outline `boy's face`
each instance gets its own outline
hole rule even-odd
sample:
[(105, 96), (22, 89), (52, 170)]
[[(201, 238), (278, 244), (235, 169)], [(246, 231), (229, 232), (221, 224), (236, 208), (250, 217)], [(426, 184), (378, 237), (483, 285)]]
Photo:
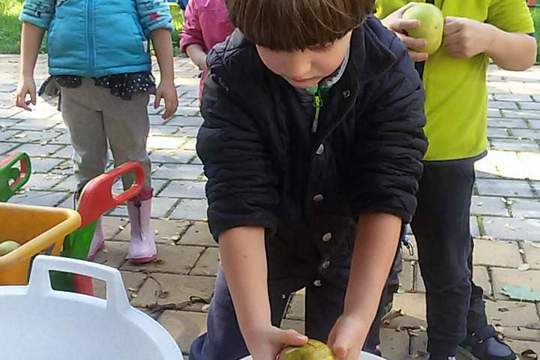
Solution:
[(346, 34), (346, 35), (332, 43), (309, 48), (304, 50), (288, 51), (279, 51), (273, 50), (257, 45), (257, 50), (260, 57), (263, 62), (271, 71), (287, 80), (291, 85), (297, 88), (308, 88), (316, 85), (323, 79), (336, 71), (343, 61), (350, 45), (352, 30)]

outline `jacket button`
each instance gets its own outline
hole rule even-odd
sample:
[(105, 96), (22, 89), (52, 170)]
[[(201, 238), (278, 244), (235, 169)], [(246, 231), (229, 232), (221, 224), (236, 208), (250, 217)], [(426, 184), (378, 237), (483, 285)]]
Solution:
[(346, 98), (350, 97), (350, 90), (347, 90), (343, 91), (343, 97)]
[(321, 144), (320, 145), (316, 151), (316, 154), (319, 155), (323, 154), (325, 150), (324, 146), (325, 145)]
[(323, 242), (327, 242), (331, 240), (332, 238), (332, 233), (325, 233), (322, 237)]
[(316, 202), (320, 202), (324, 200), (324, 196), (321, 194), (317, 194), (313, 196), (313, 201)]
[(331, 262), (327, 260), (328, 261), (324, 261), (321, 265), (322, 269), (326, 270), (327, 269), (330, 267), (331, 263)]
[(313, 285), (317, 287), (321, 287), (322, 285), (322, 281), (317, 279), (317, 281), (316, 279), (313, 283)]

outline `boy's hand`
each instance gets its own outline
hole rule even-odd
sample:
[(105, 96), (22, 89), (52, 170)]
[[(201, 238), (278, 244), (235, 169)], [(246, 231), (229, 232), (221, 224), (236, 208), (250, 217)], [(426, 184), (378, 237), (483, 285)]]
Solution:
[(339, 317), (330, 333), (328, 341), (328, 345), (332, 350), (337, 359), (342, 360), (357, 360), (360, 354), (370, 327), (371, 326), (359, 318), (349, 315), (344, 314)]
[(287, 346), (302, 346), (309, 340), (306, 336), (301, 334), (294, 330), (283, 330), (273, 326), (268, 326), (260, 329), (248, 331), (249, 335), (246, 338), (246, 342), (251, 354), (253, 360), (275, 360), (280, 351)]
[(428, 57), (427, 53), (417, 51), (414, 49), (423, 49), (426, 45), (426, 41), (422, 39), (417, 39), (407, 36), (407, 30), (415, 29), (420, 26), (420, 22), (416, 20), (405, 20), (402, 18), (404, 13), (409, 7), (413, 6), (413, 3), (410, 3), (392, 13), (382, 20), (381, 21), (385, 27), (394, 32), (402, 42), (406, 45), (409, 50), (409, 56), (413, 61), (418, 62), (426, 61)]
[(479, 22), (471, 19), (455, 17), (447, 17), (445, 22), (444, 33), (444, 43), (450, 55), (457, 58), (470, 58), (474, 56), (487, 51), (490, 47), (494, 39), (494, 27), (488, 24)]
[[(36, 87), (34, 79), (29, 77), (27, 78), (25, 77), (20, 80), (16, 92), (16, 106), (24, 109), (28, 111), (32, 111), (29, 104), (36, 105), (36, 99), (37, 101), (36, 92)], [(31, 97), (27, 100), (27, 96)]]
[(178, 105), (178, 98), (176, 89), (172, 81), (163, 82), (163, 80), (158, 87), (156, 91), (154, 105), (156, 109), (160, 106), (161, 100), (162, 98), (165, 103), (165, 111), (161, 118), (167, 119), (173, 116), (177, 109)]

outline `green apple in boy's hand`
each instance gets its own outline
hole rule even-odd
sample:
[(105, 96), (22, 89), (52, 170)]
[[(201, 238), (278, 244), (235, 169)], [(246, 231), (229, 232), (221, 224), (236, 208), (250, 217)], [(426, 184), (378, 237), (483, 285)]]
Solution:
[(426, 46), (421, 49), (414, 49), (419, 51), (424, 52), (430, 55), (436, 52), (439, 48), (442, 41), (444, 26), (444, 17), (440, 9), (431, 4), (425, 3), (413, 3), (403, 14), (402, 18), (405, 20), (417, 20), (420, 24), (418, 27), (407, 30), (407, 34), (414, 38), (426, 40)]
[(7, 240), (0, 243), (0, 256), (4, 256), (20, 247), (20, 244), (12, 240)]
[(306, 344), (300, 347), (296, 347), (290, 346), (285, 348), (281, 351), (279, 355), (278, 360), (334, 360), (336, 359), (327, 345), (321, 342), (316, 340), (310, 339)]

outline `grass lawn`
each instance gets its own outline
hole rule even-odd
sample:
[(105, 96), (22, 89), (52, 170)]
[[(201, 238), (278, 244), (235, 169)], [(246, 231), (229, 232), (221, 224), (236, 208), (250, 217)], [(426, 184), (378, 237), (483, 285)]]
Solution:
[(22, 2), (14, 0), (0, 0), (0, 54), (14, 54), (19, 53), (20, 43), (20, 24), (18, 17), (22, 4)]

